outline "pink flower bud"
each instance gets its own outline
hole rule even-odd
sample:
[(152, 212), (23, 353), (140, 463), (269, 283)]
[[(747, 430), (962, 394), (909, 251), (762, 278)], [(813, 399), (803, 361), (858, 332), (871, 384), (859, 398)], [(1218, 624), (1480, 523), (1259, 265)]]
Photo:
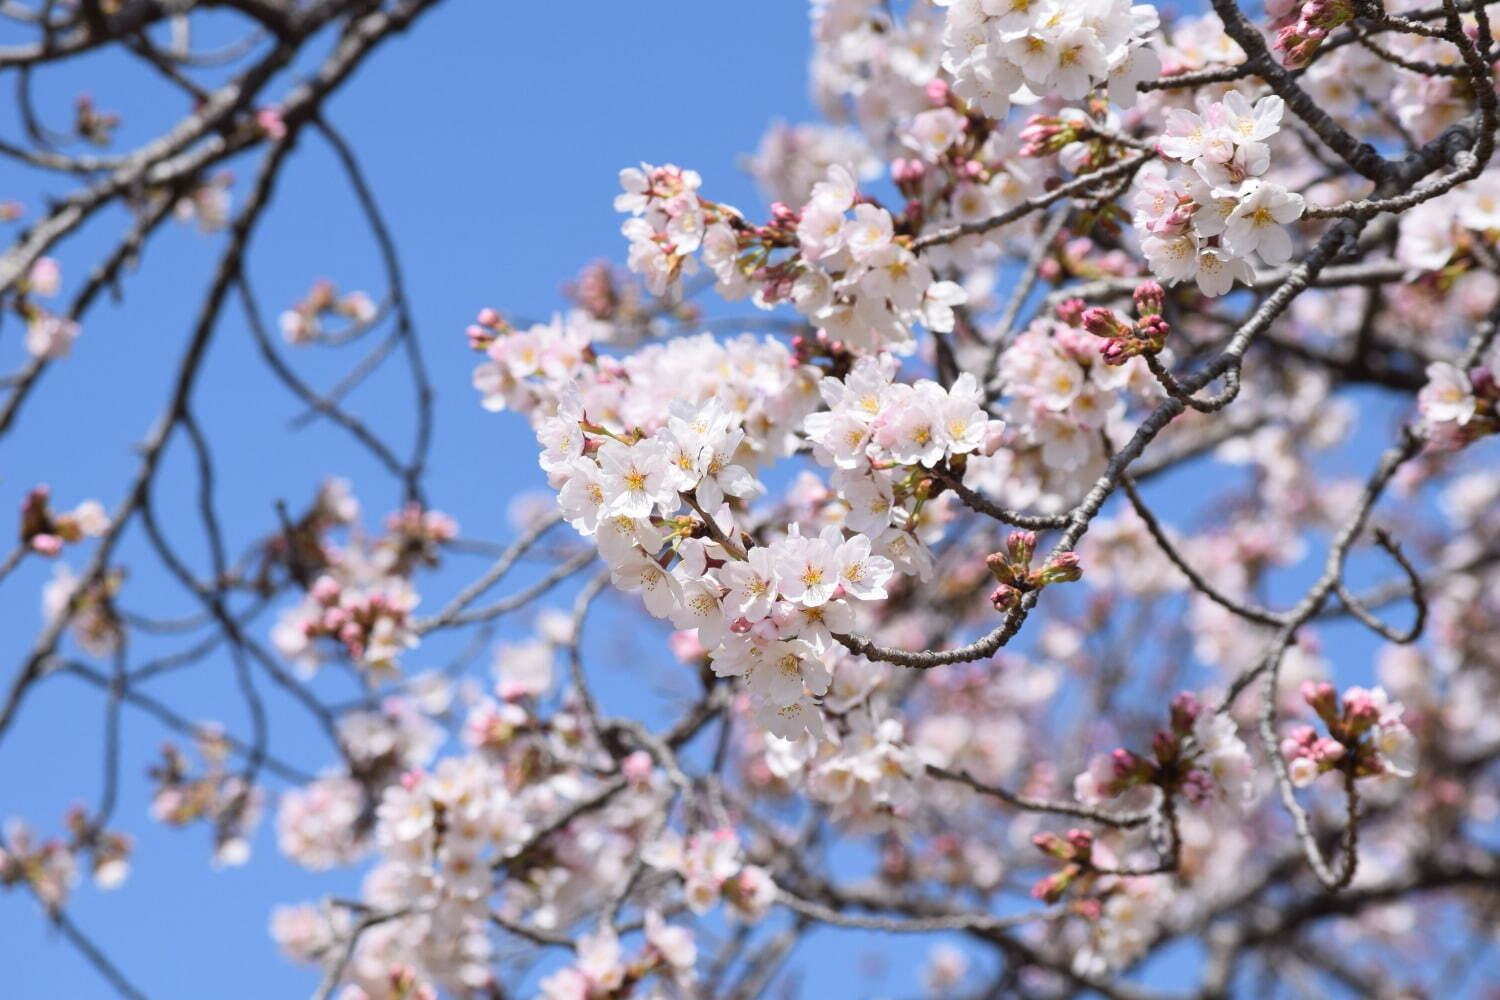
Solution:
[(1111, 310), (1106, 307), (1093, 307), (1085, 310), (1081, 316), (1082, 326), (1089, 333), (1095, 336), (1105, 338), (1119, 338), (1128, 336), (1133, 328), (1127, 325)]
[(1007, 549), (1011, 562), (1019, 566), (1028, 566), (1033, 559), (1037, 541), (1035, 533), (1031, 531), (1018, 530), (1010, 533), (1007, 540)]
[(1134, 753), (1124, 748), (1118, 748), (1111, 753), (1110, 758), (1114, 776), (1116, 782), (1127, 782), (1139, 777), (1145, 766), (1143, 761)]
[(1175, 696), (1171, 703), (1170, 708), (1173, 729), (1181, 733), (1189, 731), (1202, 711), (1203, 706), (1197, 697), (1193, 692), (1185, 691)]
[(1351, 689), (1345, 696), (1344, 702), (1345, 714), (1358, 730), (1362, 731), (1378, 720), (1379, 712), (1368, 692), (1362, 689)]
[(1337, 717), (1337, 695), (1332, 685), (1326, 682), (1305, 681), (1301, 686), (1300, 693), (1304, 701), (1326, 722), (1331, 722)]
[(1013, 608), (1020, 601), (1020, 591), (1013, 587), (1002, 583), (991, 594), (989, 599), (996, 611), (1006, 612)]
[(1088, 307), (1082, 299), (1072, 298), (1063, 302), (1058, 306), (1056, 311), (1059, 321), (1069, 326), (1080, 326), (1083, 316)]
[(1082, 571), (1078, 554), (1070, 551), (1062, 553), (1052, 558), (1043, 569), (1040, 575), (1040, 582), (1044, 585), (1063, 582), (1072, 582), (1081, 578)]
[(1149, 280), (1136, 287), (1133, 296), (1139, 316), (1159, 315), (1164, 308), (1165, 292), (1161, 285), (1154, 281)]
[(1016, 583), (1016, 576), (1010, 560), (1005, 553), (993, 553), (985, 558), (985, 564), (998, 583), (1010, 587)]
[(922, 161), (915, 159), (898, 159), (893, 162), (891, 169), (893, 181), (899, 186), (919, 184), (926, 175), (926, 166)]

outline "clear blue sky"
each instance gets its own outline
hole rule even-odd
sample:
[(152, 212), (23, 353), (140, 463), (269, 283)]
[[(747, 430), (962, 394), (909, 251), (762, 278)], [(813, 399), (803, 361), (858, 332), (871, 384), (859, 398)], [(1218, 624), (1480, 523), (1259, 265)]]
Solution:
[[(484, 413), (467, 383), (475, 358), (465, 347), (462, 329), (482, 304), (538, 317), (561, 305), (558, 284), (596, 256), (624, 257), (612, 199), (617, 169), (643, 159), (696, 167), (714, 197), (748, 208), (762, 202), (737, 164), (774, 117), (806, 121), (807, 7), (799, 0), (732, 4), (682, 0), (569, 6), (450, 0), (368, 63), (331, 105), (328, 117), (357, 148), (405, 255), (409, 286), (438, 398), (431, 496), (473, 536), (504, 538), (506, 505), (520, 488), (543, 486), (525, 421)], [(108, 895), (82, 885), (68, 910), (153, 1000), (304, 996), (316, 977), (281, 960), (265, 931), (274, 904), (354, 891), (357, 875), (308, 876), (278, 856), (269, 816), (247, 868), (212, 873), (206, 829), (166, 830), (148, 820), (146, 770), (167, 732), (150, 718), (126, 709), (124, 782), (116, 823), (139, 837), (134, 869), (126, 887)], [(122, 305), (94, 312), (72, 356), (43, 382), (18, 431), (0, 442), (0, 517), (35, 482), (48, 482), (65, 507), (91, 495), (113, 504), (136, 464), (131, 447), (150, 427), (221, 241), (175, 225), (153, 244)], [(321, 426), (288, 434), (296, 403), (263, 372), (237, 310), (228, 311), (197, 394), (208, 433), (222, 453), (218, 495), (235, 551), (269, 528), (278, 496), (298, 507), (326, 473), (351, 476), (371, 518), (382, 516), (397, 498), (387, 479), (336, 430)], [(380, 271), (365, 229), (322, 141), (309, 133), (279, 188), (273, 214), (255, 240), (250, 268), (267, 312), (289, 305), (318, 276), (379, 293)], [(98, 795), (102, 698), (75, 679), (60, 676), (38, 685), (17, 727), (0, 747), (0, 817), (18, 815), (52, 833), (69, 804)], [(0, 961), (6, 998), (88, 1000), (113, 994), (63, 940), (47, 929), (29, 895), (0, 892)], [(923, 945), (822, 931), (805, 946), (808, 995), (914, 995)], [(127, 140), (163, 94), (156, 81), (121, 77), (108, 59), (93, 59), (38, 83), (43, 106), (62, 119), (85, 66), (97, 67), (98, 78), (86, 77), (101, 107), (125, 111)], [(244, 731), (228, 661), (221, 657), (166, 680), (152, 692), (195, 719), (217, 719)], [(0, 677), (7, 681), (38, 622), (37, 592), (51, 568), (36, 561), (5, 582), (0, 610)], [(204, 565), (185, 453), (173, 450), (157, 501), (198, 566)], [(326, 745), (295, 708), (268, 690), (276, 751), (314, 770), (333, 762)], [(139, 560), (139, 539), (133, 535), (123, 554), (135, 567), (127, 607), (160, 614), (195, 610), (186, 595)], [(404, 443), (404, 404), (384, 412), (370, 404), (402, 386), (394, 368), (355, 399), (356, 407)], [(122, 219), (115, 215), (90, 228), (62, 256), (69, 290)], [(35, 179), (0, 165), (0, 197), (24, 199), (36, 214)], [(328, 385), (352, 354), (296, 357), (318, 384)], [(624, 674), (607, 676), (602, 695), (615, 711), (634, 707), (640, 697)], [(15, 367), (18, 347), (10, 329), (0, 340), (2, 368)], [(440, 595), (482, 564), (469, 563), (431, 588)], [(872, 980), (860, 973), (878, 946), (885, 974)], [(413, 659), (417, 669), (442, 663), (441, 646)], [(239, 194), (253, 166), (241, 162)]]

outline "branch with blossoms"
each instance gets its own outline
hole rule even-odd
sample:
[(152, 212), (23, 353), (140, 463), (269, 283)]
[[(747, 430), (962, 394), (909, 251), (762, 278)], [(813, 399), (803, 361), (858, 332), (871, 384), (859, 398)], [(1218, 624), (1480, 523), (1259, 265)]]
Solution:
[[(396, 232), (354, 146), (330, 119), (329, 97), (437, 0), (0, 4), (29, 42), (0, 48), (0, 74), (15, 78), (19, 126), (0, 151), (53, 186), (0, 212), (19, 226), (0, 253), (0, 311), (20, 334), (0, 384), (0, 436), (28, 434), (27, 416), (109, 320), (101, 292), (128, 295), (132, 273), (174, 219), (214, 243), (213, 265), (155, 420), (111, 503), (23, 481), (0, 585), (42, 587), (43, 626), (15, 649), (0, 700), (0, 742), (63, 680), (102, 704), (100, 794), (63, 815), (13, 821), (0, 840), (0, 888), (25, 891), (119, 995), (150, 995), (68, 912), (86, 871), (101, 892), (130, 882), (124, 770), (139, 765), (152, 784), (143, 812), (222, 866), (250, 864), (269, 816), (277, 850), (309, 874), (308, 898), (271, 914), (271, 934), (320, 998), (763, 996), (795, 984), (810, 934), (937, 936), (920, 977), (929, 996), (1162, 997), (1161, 955), (1189, 955), (1168, 985), (1211, 997), (1386, 991), (1457, 995), (1442, 967), (1471, 960), (1446, 929), (1492, 923), (1500, 892), (1492, 820), (1500, 745), (1485, 707), (1500, 695), (1500, 487), (1493, 441), (1500, 429), (1500, 209), (1492, 4), (1404, 7), (1312, 0), (1167, 17), (1149, 5), (1001, 0), (815, 0), (812, 90), (826, 122), (772, 127), (747, 162), (767, 206), (748, 213), (715, 198), (713, 177), (670, 163), (620, 170), (624, 268), (595, 262), (564, 287), (568, 307), (542, 323), (485, 307), (465, 332), (480, 405), (535, 432), (542, 500), (516, 504), (510, 539), (465, 536), (434, 479), (432, 352), (461, 346), (419, 333)], [(290, 430), (323, 420), (387, 482), (324, 480), (268, 505), (259, 523), (229, 518), (222, 494), (239, 458), (213, 434), (220, 403), (202, 388), (209, 349), (239, 336), (298, 409)], [(379, 267), (369, 278), (308, 275), (294, 301), (266, 303), (254, 264), (276, 188), (310, 142), (327, 148), (367, 226)], [(33, 99), (32, 81), (100, 48), (164, 82), (183, 108), (131, 151), (107, 98), (80, 90), (63, 115)], [(225, 680), (244, 728), (193, 716), (163, 682), (188, 670)], [(87, 223), (127, 220), (76, 287), (67, 251)], [(410, 406), (358, 406), (377, 371), (401, 365)], [(142, 757), (120, 737), (126, 713), (154, 720), (172, 739)], [(288, 718), (318, 734), (320, 759), (295, 759), (280, 741)], [(199, 23), (229, 18), (242, 34), (224, 49), (193, 49)], [(322, 893), (315, 874), (360, 866), (359, 899)], [(626, 716), (613, 668), (660, 711)], [(379, 519), (360, 504), (383, 487), (400, 499)], [(349, 358), (330, 385), (312, 353)], [(176, 587), (169, 598), (136, 582), (155, 573)]]

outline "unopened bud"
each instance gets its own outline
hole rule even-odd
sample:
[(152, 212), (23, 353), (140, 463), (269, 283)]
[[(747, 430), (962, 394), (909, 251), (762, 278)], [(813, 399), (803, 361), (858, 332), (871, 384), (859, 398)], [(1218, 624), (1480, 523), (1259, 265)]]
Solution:
[(1164, 309), (1165, 292), (1162, 286), (1154, 281), (1149, 280), (1144, 282), (1136, 288), (1133, 295), (1138, 314), (1142, 317), (1160, 314)]
[(1044, 832), (1033, 835), (1032, 843), (1040, 850), (1047, 854), (1060, 859), (1067, 859), (1069, 855), (1069, 848), (1065, 841), (1055, 833), (1049, 832)]
[(1017, 588), (1002, 583), (990, 594), (990, 602), (998, 612), (1007, 612), (1014, 608), (1019, 601), (1021, 593)]
[(1083, 315), (1088, 307), (1084, 300), (1076, 298), (1071, 298), (1063, 302), (1058, 306), (1056, 311), (1059, 321), (1069, 326), (1077, 326), (1081, 324)]
[(1087, 332), (1095, 336), (1108, 339), (1124, 338), (1130, 336), (1134, 327), (1125, 323), (1111, 310), (1106, 307), (1093, 307), (1084, 311), (1081, 318), (1083, 327)]
[(1300, 688), (1301, 698), (1326, 722), (1331, 723), (1337, 719), (1337, 695), (1332, 685), (1326, 682), (1305, 681)]
[(1014, 585), (1017, 581), (1011, 563), (1006, 554), (1002, 553), (991, 553), (985, 560), (986, 566), (997, 581), (1003, 585)]
[(1023, 567), (1029, 565), (1034, 556), (1037, 540), (1035, 533), (1030, 531), (1018, 530), (1010, 533), (1007, 540), (1007, 550), (1012, 563)]
[(1194, 723), (1202, 711), (1202, 704), (1193, 692), (1182, 692), (1173, 699), (1170, 708), (1172, 729), (1177, 732), (1184, 735), (1191, 731)]
[(1080, 579), (1082, 574), (1079, 557), (1076, 552), (1066, 552), (1052, 558), (1043, 569), (1040, 578), (1040, 583), (1047, 585), (1062, 582), (1071, 582)]

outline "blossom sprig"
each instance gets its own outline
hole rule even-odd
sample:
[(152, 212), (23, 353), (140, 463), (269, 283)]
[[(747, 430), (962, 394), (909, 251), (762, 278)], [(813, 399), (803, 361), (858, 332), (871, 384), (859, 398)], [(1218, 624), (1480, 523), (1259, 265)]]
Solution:
[(1293, 69), (1305, 67), (1319, 47), (1332, 31), (1353, 19), (1355, 15), (1355, 4), (1350, 0), (1277, 0), (1266, 5), (1266, 13), (1271, 19), (1270, 28), (1274, 33), (1273, 50), (1283, 53), (1283, 65)]
[[(1110, 110), (1107, 101), (1093, 97), (1087, 110), (1068, 106), (1054, 114), (1041, 113), (1030, 115), (1017, 137), (1021, 143), (1018, 155), (1032, 158), (1056, 155), (1061, 165), (1076, 175), (1092, 172), (1110, 165), (1131, 154), (1132, 148), (1140, 148), (1137, 141), (1122, 134), (1120, 116)], [(1114, 202), (1106, 202), (1112, 209)], [(1075, 227), (1075, 231), (1083, 231), (1081, 227)]]
[[(538, 428), (542, 465), (559, 485), (558, 505), (565, 519), (599, 546), (617, 589), (640, 595), (649, 614), (695, 631), (717, 676), (742, 678), (756, 700), (758, 719), (782, 736), (823, 728), (813, 699), (827, 692), (831, 676), (825, 661), (837, 635), (853, 630), (855, 604), (884, 598), (898, 552), (912, 549), (900, 528), (889, 542), (860, 532), (847, 537), (833, 525), (810, 537), (791, 524), (785, 536), (754, 547), (730, 538), (734, 509), (762, 491), (759, 482), (735, 460), (750, 436), (744, 425), (716, 399), (696, 407), (681, 400), (670, 406), (665, 424), (649, 434), (640, 426), (615, 431), (588, 418), (575, 391)], [(941, 418), (932, 413), (927, 426), (937, 426)], [(694, 514), (678, 514), (686, 503)]]
[(58, 296), (62, 285), (62, 267), (55, 258), (41, 257), (32, 264), (23, 280), (15, 283), (15, 294), (10, 303), (11, 308), (25, 323), (24, 347), (33, 358), (48, 360), (59, 360), (68, 356), (82, 329), (71, 316), (56, 312), (37, 300)]
[(696, 194), (702, 180), (697, 172), (672, 165), (658, 166), (643, 163), (640, 168), (621, 169), (619, 177), (623, 192), (615, 198), (615, 209), (633, 216), (622, 225), (622, 233), (630, 242), (629, 267), (641, 275), (652, 294), (663, 295), (685, 274), (695, 273), (699, 262), (693, 255), (703, 243), (707, 226), (739, 216), (732, 209), (707, 202)]
[[(184, 224), (195, 223), (202, 234), (209, 234), (220, 231), (228, 225), (232, 203), (232, 189), (236, 178), (232, 171), (221, 170), (197, 183), (173, 203), (173, 218)], [(168, 197), (170, 192), (159, 190), (151, 192), (154, 197)]]
[(99, 110), (89, 93), (81, 93), (75, 99), (74, 131), (78, 137), (100, 147), (108, 146), (113, 139), (114, 133), (123, 121), (119, 113)]
[(377, 543), (377, 550), (384, 555), (389, 571), (398, 575), (407, 575), (419, 565), (431, 567), (438, 565), (440, 547), (457, 537), (459, 526), (455, 519), (443, 512), (426, 508), (414, 502), (387, 516), (385, 524), (386, 533)]
[(283, 655), (305, 658), (314, 640), (331, 639), (342, 645), (348, 656), (378, 673), (393, 673), (400, 652), (417, 646), (417, 638), (410, 628), (409, 617), (419, 598), (409, 582), (399, 577), (388, 577), (365, 584), (352, 584), (333, 575), (323, 575), (314, 581), (302, 606), (275, 630), (276, 643)]
[(299, 525), (287, 525), (285, 537), (276, 542), (274, 554), (283, 558), (294, 581), (306, 591), (299, 605), (284, 612), (271, 635), (278, 651), (310, 675), (321, 663), (320, 645), (333, 644), (355, 662), (378, 677), (397, 674), (401, 654), (419, 644), (411, 614), (421, 600), (412, 579), (418, 569), (437, 565), (442, 545), (456, 537), (459, 525), (448, 515), (412, 503), (387, 518), (385, 533), (371, 542), (355, 531), (349, 548), (339, 548), (325, 533), (353, 521), (358, 511), (357, 502), (345, 494), (342, 483), (326, 484), (313, 508)]
[(1072, 551), (1055, 554), (1042, 567), (1032, 568), (1037, 541), (1035, 533), (1028, 531), (1014, 531), (1008, 536), (1006, 551), (993, 553), (986, 557), (985, 564), (998, 584), (990, 596), (990, 601), (997, 611), (1006, 612), (1017, 606), (1024, 594), (1038, 590), (1055, 583), (1076, 581), (1083, 575), (1078, 554)]
[(187, 826), (201, 821), (212, 826), (214, 838), (214, 864), (221, 866), (241, 866), (249, 860), (251, 839), (263, 813), (264, 791), (257, 785), (248, 783), (243, 775), (231, 772), (227, 765), (230, 746), (221, 728), (213, 723), (199, 727), (197, 746), (204, 763), (202, 771), (196, 771), (183, 751), (171, 742), (163, 744), (161, 761), (149, 770), (154, 786), (150, 810), (153, 820), (172, 826)]
[(1217, 799), (1232, 803), (1244, 803), (1252, 793), (1253, 762), (1232, 718), (1224, 713), (1210, 711), (1193, 692), (1182, 692), (1171, 701), (1168, 725), (1154, 734), (1148, 755), (1120, 747), (1109, 754), (1094, 757), (1089, 768), (1074, 780), (1075, 795), (1081, 802), (1093, 804), (1122, 795), (1134, 788), (1153, 787), (1168, 795), (1181, 794), (1195, 804)]
[(42, 608), (44, 621), (51, 622), (65, 613), (69, 613), (69, 625), (75, 638), (84, 650), (97, 657), (111, 656), (119, 647), (124, 637), (124, 625), (115, 605), (115, 599), (122, 591), (126, 576), (125, 567), (111, 567), (100, 576), (81, 579), (65, 564), (57, 564), (52, 579), (43, 587)]
[(291, 345), (304, 345), (334, 336), (335, 332), (324, 329), (324, 320), (330, 317), (338, 317), (349, 321), (349, 329), (338, 333), (346, 336), (369, 327), (379, 317), (379, 310), (372, 298), (365, 292), (356, 290), (340, 295), (334, 283), (325, 279), (315, 281), (308, 293), (290, 308), (282, 312), (279, 318), (279, 326), (284, 339)]
[(75, 805), (63, 817), (67, 836), (39, 839), (31, 827), (22, 820), (13, 818), (6, 822), (4, 839), (0, 844), (0, 887), (10, 888), (25, 883), (47, 910), (58, 911), (65, 905), (78, 880), (79, 869), (86, 864), (96, 886), (104, 891), (119, 887), (128, 876), (134, 845), (133, 838), (123, 833), (104, 829), (97, 825), (83, 806)]
[(437, 673), (414, 677), (409, 686), (413, 699), (389, 695), (376, 710), (356, 710), (339, 719), (336, 732), (346, 767), (326, 773), (302, 787), (287, 790), (280, 798), (276, 820), (277, 841), (281, 854), (306, 869), (318, 871), (359, 861), (373, 846), (371, 815), (385, 788), (400, 781), (405, 774), (428, 765), (444, 737), (442, 731), (426, 713), (444, 710), (452, 696), (445, 679)]
[(1162, 351), (1171, 327), (1162, 314), (1165, 292), (1155, 281), (1146, 281), (1136, 288), (1134, 298), (1139, 316), (1135, 322), (1124, 320), (1108, 307), (1081, 308), (1083, 303), (1077, 300), (1065, 303), (1058, 312), (1076, 312), (1081, 325), (1090, 334), (1101, 339), (1100, 353), (1105, 363), (1112, 366), (1122, 365), (1132, 357), (1156, 355)]
[(692, 833), (685, 837), (669, 829), (642, 849), (642, 858), (651, 867), (676, 874), (682, 880), (687, 907), (695, 913), (705, 913), (720, 901), (726, 903), (729, 913), (738, 919), (752, 923), (759, 921), (768, 911), (776, 896), (776, 886), (769, 873), (759, 866), (746, 863), (738, 834), (730, 826)]
[(1049, 831), (1033, 835), (1032, 843), (1046, 855), (1063, 863), (1060, 869), (1044, 877), (1034, 884), (1030, 892), (1033, 897), (1048, 904), (1057, 903), (1081, 878), (1093, 872), (1095, 839), (1092, 832), (1074, 827), (1063, 838)]
[(627, 958), (618, 937), (606, 928), (581, 937), (576, 948), (577, 962), (546, 977), (540, 984), (540, 1000), (606, 1000), (636, 995), (636, 987), (654, 975), (665, 976), (680, 989), (690, 989), (696, 979), (697, 946), (692, 932), (686, 928), (667, 924), (658, 911), (647, 911), (644, 924), (645, 938), (644, 948), (633, 958)]
[(85, 500), (69, 512), (56, 512), (50, 506), (50, 488), (44, 484), (34, 487), (26, 496), (21, 507), (20, 541), (28, 550), (44, 556), (55, 557), (62, 551), (64, 545), (104, 534), (109, 528), (111, 519), (97, 500)]
[(323, 482), (306, 510), (294, 520), (283, 511), (282, 529), (266, 538), (260, 546), (260, 563), (254, 578), (258, 589), (265, 594), (277, 585), (274, 577), (282, 573), (303, 588), (310, 586), (313, 580), (340, 562), (342, 555), (330, 536), (335, 530), (352, 525), (359, 516), (360, 506), (347, 480), (331, 476)]
[[(919, 798), (918, 780), (926, 773), (926, 764), (919, 749), (914, 745), (900, 718), (883, 715), (872, 707), (864, 706), (845, 711), (841, 716), (842, 727), (832, 727), (824, 739), (815, 741), (805, 736), (796, 740), (770, 739), (765, 761), (772, 774), (804, 790), (811, 799), (831, 806), (830, 818), (847, 824), (878, 828), (903, 821)], [(825, 710), (832, 712), (825, 698)]]
[(1405, 778), (1415, 773), (1416, 741), (1402, 719), (1404, 708), (1400, 702), (1392, 702), (1383, 687), (1347, 689), (1341, 700), (1332, 684), (1307, 681), (1302, 685), (1301, 696), (1323, 722), (1329, 735), (1320, 737), (1313, 726), (1298, 726), (1279, 745), (1293, 785), (1307, 788), (1321, 775), (1335, 769), (1355, 778), (1386, 774)]

